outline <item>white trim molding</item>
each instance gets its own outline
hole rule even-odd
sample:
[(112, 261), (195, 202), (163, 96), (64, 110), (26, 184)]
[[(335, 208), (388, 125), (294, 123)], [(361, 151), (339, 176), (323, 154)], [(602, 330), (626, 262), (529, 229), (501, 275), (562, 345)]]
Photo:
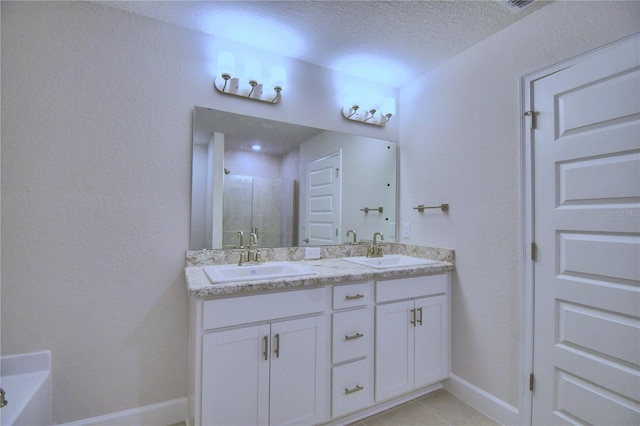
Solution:
[(136, 408), (105, 415), (63, 424), (62, 426), (120, 426), (143, 425), (169, 425), (182, 422), (186, 422), (187, 416), (187, 398), (183, 397), (167, 401)]
[(503, 425), (521, 425), (521, 418), (519, 410), (511, 405), (480, 388), (452, 373), (449, 378), (444, 383), (444, 388), (450, 393), (482, 413)]

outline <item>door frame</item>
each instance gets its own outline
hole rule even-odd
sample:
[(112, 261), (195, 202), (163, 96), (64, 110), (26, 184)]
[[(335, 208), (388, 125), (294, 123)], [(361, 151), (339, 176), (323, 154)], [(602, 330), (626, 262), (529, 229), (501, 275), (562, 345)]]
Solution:
[(535, 283), (534, 270), (534, 262), (532, 258), (532, 245), (534, 234), (534, 199), (533, 162), (531, 117), (524, 113), (533, 110), (533, 86), (536, 81), (580, 63), (586, 59), (615, 47), (635, 37), (640, 37), (640, 33), (636, 33), (629, 36), (588, 51), (572, 58), (520, 77), (520, 109), (519, 113), (521, 133), (520, 155), (521, 215), (522, 219), (521, 238), (521, 314), (520, 369), (519, 410), (520, 424), (531, 424), (533, 405), (533, 395), (529, 388), (529, 376), (533, 372), (534, 360), (534, 321), (535, 317), (534, 300), (534, 287)]

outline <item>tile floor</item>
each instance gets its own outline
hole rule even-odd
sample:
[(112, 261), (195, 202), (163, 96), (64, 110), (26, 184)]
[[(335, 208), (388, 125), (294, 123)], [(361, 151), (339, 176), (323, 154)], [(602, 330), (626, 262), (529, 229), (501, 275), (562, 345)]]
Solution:
[(400, 406), (351, 424), (350, 426), (413, 426), (442, 425), (500, 425), (444, 390), (440, 390), (408, 402)]
[[(410, 426), (449, 425), (453, 426), (472, 425), (500, 425), (444, 390), (440, 390), (401, 405), (397, 407), (351, 424), (348, 426)], [(171, 426), (184, 426), (186, 423), (179, 423)]]

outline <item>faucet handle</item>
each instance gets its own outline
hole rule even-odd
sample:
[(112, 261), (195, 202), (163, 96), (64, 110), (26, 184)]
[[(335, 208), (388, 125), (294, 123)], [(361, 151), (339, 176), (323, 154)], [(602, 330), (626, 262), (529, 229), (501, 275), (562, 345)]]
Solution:
[(242, 264), (248, 260), (246, 256), (246, 252), (243, 251), (238, 254), (240, 254), (238, 264), (238, 266), (242, 266)]

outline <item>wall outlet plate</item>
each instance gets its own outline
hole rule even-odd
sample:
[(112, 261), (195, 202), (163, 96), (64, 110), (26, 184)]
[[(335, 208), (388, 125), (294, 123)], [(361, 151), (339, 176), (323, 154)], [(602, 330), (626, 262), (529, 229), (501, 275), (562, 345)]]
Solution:
[(410, 239), (411, 237), (411, 224), (407, 222), (402, 224), (402, 238), (405, 239)]
[(320, 259), (321, 249), (318, 247), (309, 247), (305, 248), (305, 259)]

